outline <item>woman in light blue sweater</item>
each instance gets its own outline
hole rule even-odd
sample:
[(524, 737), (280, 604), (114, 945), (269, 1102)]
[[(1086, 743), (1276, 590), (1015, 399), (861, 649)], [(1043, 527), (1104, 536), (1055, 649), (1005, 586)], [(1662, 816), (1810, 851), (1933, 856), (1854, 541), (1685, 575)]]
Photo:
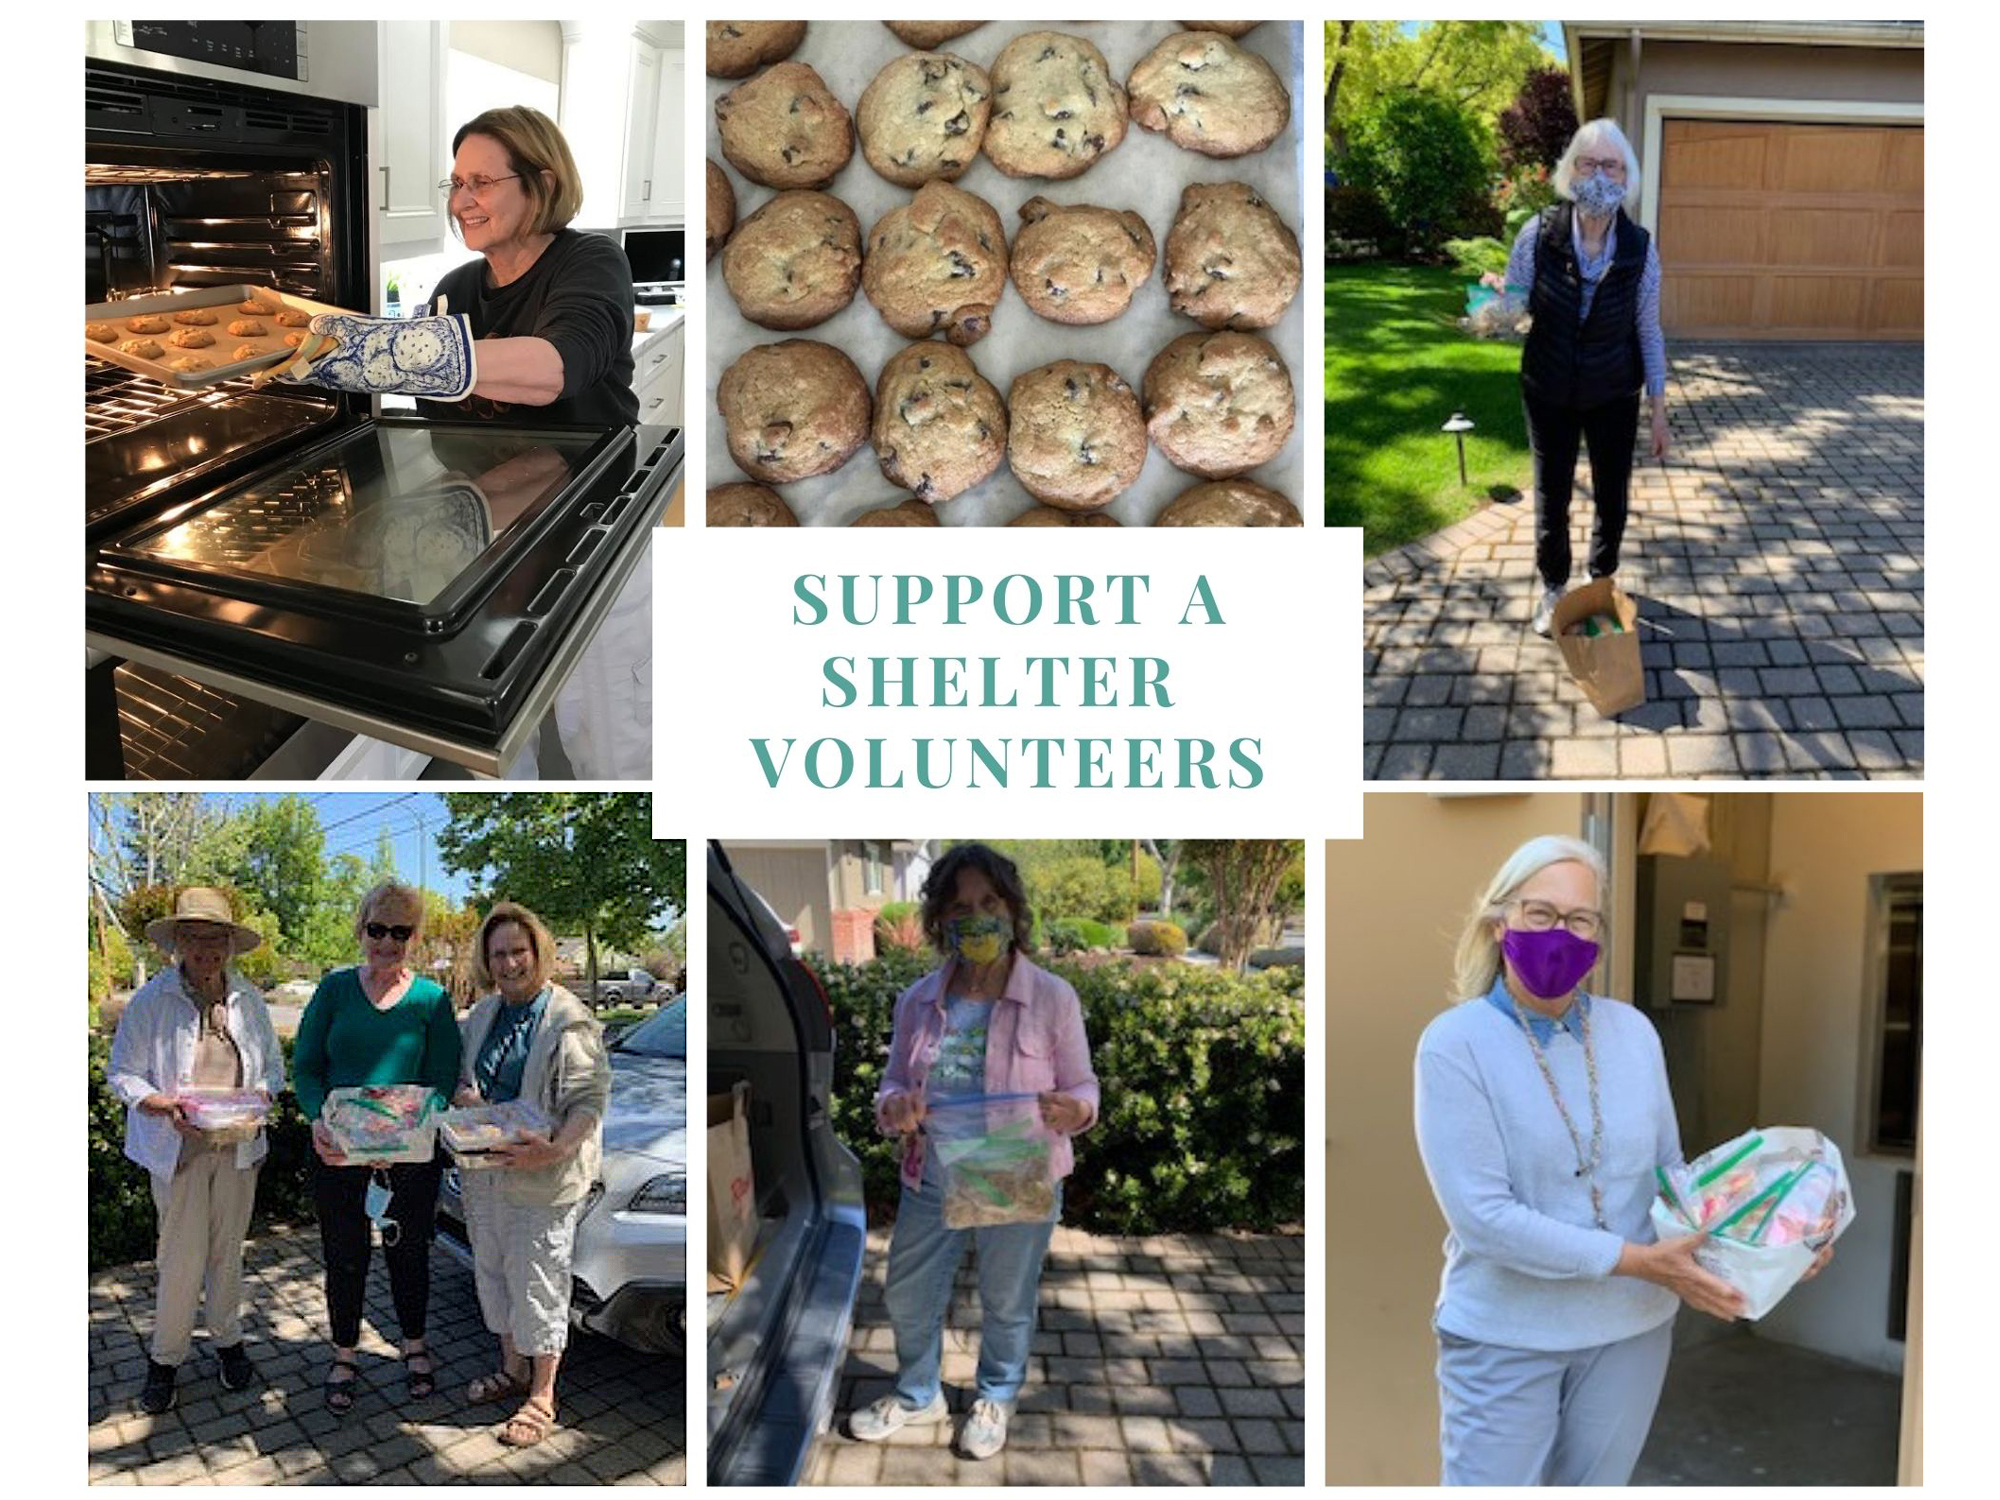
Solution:
[(1436, 1313), (1444, 1484), (1626, 1484), (1643, 1446), (1661, 1389), (1679, 1303), (1728, 1320), (1741, 1310), (1740, 1294), (1696, 1263), (1697, 1235), (1656, 1243), (1648, 1221), (1657, 1168), (1683, 1159), (1660, 1043), (1650, 1022), (1630, 1005), (1586, 994), (1580, 986), (1597, 961), (1606, 880), (1602, 858), (1581, 840), (1541, 836), (1520, 847), (1496, 872), (1467, 923), (1458, 950), (1458, 993), (1469, 997), (1430, 1023), (1420, 1042), (1415, 1068), (1419, 1151), (1449, 1231)]

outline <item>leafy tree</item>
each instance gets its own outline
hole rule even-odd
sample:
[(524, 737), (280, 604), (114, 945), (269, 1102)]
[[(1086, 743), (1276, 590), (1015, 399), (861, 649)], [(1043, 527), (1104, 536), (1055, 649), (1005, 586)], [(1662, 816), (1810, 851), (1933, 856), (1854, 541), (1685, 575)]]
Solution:
[(1225, 967), (1241, 972), (1262, 928), (1276, 915), (1278, 890), (1294, 860), (1302, 856), (1303, 844), (1298, 840), (1187, 840), (1186, 858), (1202, 870), (1216, 904), (1214, 950)]
[(684, 911), (686, 895), (685, 841), (653, 839), (649, 795), (625, 793), (448, 793), (443, 796), (449, 818), (437, 841), (446, 869), (473, 874), (485, 882), (474, 904), (509, 899), (527, 906), (559, 933), (580, 933), (586, 939), (588, 987), (594, 992), (599, 942), (625, 948), (639, 943), (668, 910)]
[(1491, 127), (1514, 100), (1528, 73), (1549, 66), (1554, 60), (1541, 41), (1537, 22), (1504, 21), (1429, 21), (1412, 28), (1399, 21), (1326, 21), (1326, 117), (1331, 145), (1336, 155), (1345, 149), (1354, 119), (1382, 96), (1399, 91), (1427, 93), (1460, 106), (1484, 125)]
[(1141, 841), (1146, 851), (1157, 864), (1160, 874), (1160, 884), (1157, 909), (1163, 917), (1172, 916), (1175, 873), (1182, 854), (1183, 841), (1166, 839), (1146, 839)]
[[(273, 913), (278, 919), (281, 945), (289, 952), (305, 952), (326, 940), (330, 887), (325, 857), (325, 836), (315, 809), (305, 798), (292, 794), (265, 801), (250, 801), (232, 809), (206, 840), (201, 861), (220, 879), (247, 894), (256, 908)], [(341, 919), (351, 923), (351, 908)], [(351, 934), (344, 946), (351, 952)]]
[(1533, 70), (1522, 83), (1513, 102), (1498, 116), (1501, 163), (1510, 170), (1537, 167), (1553, 170), (1579, 125), (1572, 97), (1569, 72), (1558, 65)]
[(1489, 176), (1489, 151), (1483, 128), (1463, 106), (1436, 95), (1403, 90), (1386, 93), (1353, 119), (1344, 169), (1350, 182), (1378, 199), (1410, 249), (1429, 252), (1449, 238), (1480, 210)]

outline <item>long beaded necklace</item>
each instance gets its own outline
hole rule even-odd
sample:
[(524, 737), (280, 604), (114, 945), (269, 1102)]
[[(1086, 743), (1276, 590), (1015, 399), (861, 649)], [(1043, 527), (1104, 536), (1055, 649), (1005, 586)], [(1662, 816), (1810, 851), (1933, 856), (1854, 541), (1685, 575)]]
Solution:
[(1560, 1117), (1571, 1140), (1577, 1162), (1576, 1177), (1587, 1178), (1595, 1224), (1598, 1229), (1608, 1229), (1604, 1215), (1602, 1189), (1595, 1175), (1602, 1163), (1604, 1133), (1597, 1068), (1592, 1040), (1589, 1008), (1578, 1002), (1591, 1120), (1591, 1138), (1588, 1153), (1566, 1106), (1545, 1053), (1511, 988), (1507, 993), (1516, 1021), (1526, 1039)]

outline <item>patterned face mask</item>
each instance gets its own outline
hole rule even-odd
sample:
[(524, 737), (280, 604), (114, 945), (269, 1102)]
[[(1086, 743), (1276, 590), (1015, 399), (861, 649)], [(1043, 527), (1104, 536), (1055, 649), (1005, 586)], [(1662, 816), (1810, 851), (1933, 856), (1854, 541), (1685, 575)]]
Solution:
[(1595, 217), (1607, 217), (1619, 207), (1625, 195), (1624, 181), (1612, 180), (1600, 171), (1590, 176), (1575, 179), (1572, 184), (1572, 195), (1578, 207), (1586, 213)]
[(1012, 923), (1003, 917), (980, 914), (952, 918), (945, 926), (944, 933), (947, 946), (953, 955), (963, 962), (981, 965), (996, 962), (1011, 946), (1013, 931)]

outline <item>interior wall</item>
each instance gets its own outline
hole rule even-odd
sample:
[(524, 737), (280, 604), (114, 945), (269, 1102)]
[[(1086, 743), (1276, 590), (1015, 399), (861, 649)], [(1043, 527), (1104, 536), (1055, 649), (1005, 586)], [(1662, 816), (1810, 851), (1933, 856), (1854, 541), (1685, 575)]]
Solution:
[(556, 21), (512, 20), (452, 20), (447, 38), (452, 49), (466, 52), (495, 64), (559, 85), (562, 74), (562, 26)]
[(1326, 855), (1327, 1025), (1327, 1350), (1328, 1481), (1340, 1484), (1431, 1484), (1437, 1481), (1437, 1412), (1429, 1320), (1441, 1267), (1445, 1227), (1431, 1197), (1413, 1137), (1413, 1066), (1417, 1038), (1430, 1019), (1450, 1003), (1452, 953), (1462, 919), (1493, 869), (1523, 840), (1541, 833), (1580, 834), (1585, 798), (1577, 794), (1438, 796), (1422, 793), (1368, 794), (1363, 839), (1328, 842)]
[(1865, 969), (1871, 875), (1922, 871), (1922, 796), (1888, 793), (1778, 796), (1772, 822), (1771, 859), (1774, 878), (1788, 887), (1788, 899), (1771, 915), (1766, 951), (1764, 1025), (1760, 1071), (1761, 1123), (1813, 1125), (1841, 1148), (1854, 1186), (1857, 1216), (1827, 1270), (1809, 1287), (1786, 1300), (1758, 1326), (1760, 1334), (1895, 1372), (1904, 1366), (1905, 1345), (1886, 1336), (1896, 1174), (1914, 1165), (1908, 1157), (1864, 1155), (1861, 1113), (1871, 981)]

